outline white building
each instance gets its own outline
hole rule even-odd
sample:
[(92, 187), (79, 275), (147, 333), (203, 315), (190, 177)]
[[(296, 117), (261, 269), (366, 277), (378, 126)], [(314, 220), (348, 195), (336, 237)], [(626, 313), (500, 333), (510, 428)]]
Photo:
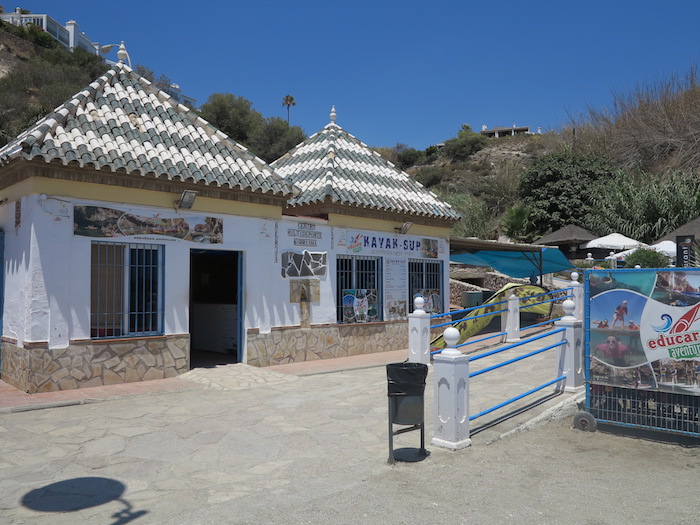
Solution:
[(120, 63), (0, 150), (0, 224), (4, 241), (1, 379), (28, 392), (58, 390), (176, 376), (190, 369), (200, 359), (249, 363), (257, 366), (406, 348), (407, 342), (406, 314), (416, 292), (429, 297), (436, 312), (447, 309), (449, 231), (460, 215), (337, 125), (333, 112), (331, 124), (270, 166)]
[(94, 54), (100, 54), (99, 45), (95, 43), (84, 33), (79, 31), (77, 22), (73, 20), (68, 21), (65, 26), (62, 25), (46, 14), (22, 14), (21, 9), (17, 7), (14, 12), (0, 14), (0, 19), (16, 26), (25, 26), (29, 24), (34, 24), (53, 37), (60, 44), (71, 51), (78, 48)]

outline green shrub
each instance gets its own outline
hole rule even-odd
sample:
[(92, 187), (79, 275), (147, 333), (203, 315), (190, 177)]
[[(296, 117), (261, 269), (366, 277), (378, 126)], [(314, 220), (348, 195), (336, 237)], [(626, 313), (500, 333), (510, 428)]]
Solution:
[(641, 248), (636, 250), (625, 258), (625, 267), (632, 268), (638, 265), (642, 268), (666, 268), (669, 264), (669, 258), (664, 254), (652, 249)]

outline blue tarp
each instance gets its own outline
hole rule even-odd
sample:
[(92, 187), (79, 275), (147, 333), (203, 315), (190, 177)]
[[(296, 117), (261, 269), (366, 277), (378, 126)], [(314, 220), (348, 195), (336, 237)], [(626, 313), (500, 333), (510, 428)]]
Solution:
[(548, 274), (575, 268), (559, 249), (553, 248), (543, 248), (541, 252), (480, 250), (470, 253), (450, 254), (450, 261), (465, 264), (490, 267), (504, 274), (512, 277), (527, 278), (534, 274)]

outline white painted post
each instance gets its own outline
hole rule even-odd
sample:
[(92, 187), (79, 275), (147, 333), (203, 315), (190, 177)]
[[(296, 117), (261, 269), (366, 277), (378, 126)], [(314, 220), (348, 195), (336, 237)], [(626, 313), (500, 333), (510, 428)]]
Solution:
[(425, 304), (425, 299), (419, 296), (414, 299), (414, 312), (408, 315), (409, 339), (408, 358), (408, 362), (413, 362), (426, 364), (430, 364), (430, 315), (422, 309)]
[(503, 342), (512, 343), (520, 341), (520, 303), (519, 299), (515, 294), (511, 294), (508, 298), (507, 311), (501, 314), (501, 331), (505, 333)]
[(575, 304), (573, 315), (577, 320), (583, 320), (584, 310), (584, 292), (582, 284), (578, 280), (580, 275), (576, 272), (571, 272), (571, 281), (573, 300)]
[(445, 330), (443, 336), (447, 347), (440, 353), (435, 355), (433, 368), (435, 380), (434, 393), (435, 412), (433, 445), (452, 450), (457, 450), (470, 446), (471, 442), (469, 424), (469, 357), (461, 353), (456, 347), (460, 337), (459, 332), (456, 328), (450, 327)]
[(567, 343), (558, 347), (557, 372), (556, 378), (566, 374), (567, 378), (556, 384), (555, 390), (559, 392), (563, 391), (577, 393), (582, 391), (584, 387), (584, 354), (583, 321), (575, 318), (573, 314), (576, 306), (573, 300), (567, 299), (562, 304), (566, 316), (554, 323), (557, 328), (566, 328), (561, 337)]

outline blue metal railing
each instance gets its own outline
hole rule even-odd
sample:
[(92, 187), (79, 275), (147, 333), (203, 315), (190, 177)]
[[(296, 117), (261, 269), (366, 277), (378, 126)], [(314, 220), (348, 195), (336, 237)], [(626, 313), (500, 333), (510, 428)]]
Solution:
[(530, 325), (527, 326), (528, 329), (554, 323), (556, 321), (560, 320), (564, 317), (562, 316), (563, 317), (552, 318), (542, 322)]
[(487, 303), (480, 305), (460, 310), (452, 311), (445, 313), (435, 314), (429, 317), (433, 319), (445, 317), (451, 315), (469, 312), (477, 309), (482, 308), (504, 304), (507, 304), (507, 300), (494, 303)]
[(568, 298), (573, 298), (573, 295), (564, 295), (566, 296), (557, 297), (552, 299), (539, 302), (519, 307), (522, 308), (527, 308), (539, 305), (557, 301)]
[(432, 329), (457, 323), (467, 320), (490, 316), (495, 315), (499, 313), (507, 312), (507, 309), (501, 309), (503, 310), (498, 310), (486, 313), (468, 317), (464, 317), (460, 319), (436, 325), (432, 325), (431, 328)]
[(478, 360), (482, 358), (497, 354), (528, 343), (562, 332), (566, 329), (564, 328), (558, 328), (520, 341), (503, 347), (492, 350), (470, 357), (470, 362)]
[[(558, 342), (530, 352), (495, 365), (470, 373), (468, 377), (470, 379), (508, 365), (537, 355), (556, 347), (563, 346), (569, 342), (565, 339)], [(502, 402), (474, 415), (469, 416), (469, 422), (515, 402), (560, 381), (564, 380), (568, 376), (564, 375), (542, 384), (526, 392)], [(515, 343), (471, 357), (470, 362), (489, 356), (551, 336), (565, 331), (565, 328), (560, 328), (528, 338), (519, 342)]]
[[(509, 310), (506, 308), (485, 313), (473, 316), (466, 317), (430, 326), (430, 330), (446, 326), (450, 326), (463, 321), (505, 313)], [(501, 301), (496, 303), (489, 303), (451, 312), (449, 315), (470, 312), (482, 308), (500, 305), (509, 303), (506, 301)], [(553, 295), (575, 289), (572, 287), (541, 293), (530, 296), (519, 298), (519, 302), (530, 300), (537, 297)], [(479, 339), (462, 343), (456, 346), (459, 348), (501, 336), (506, 335), (508, 332), (497, 332)], [(568, 298), (573, 298), (573, 295), (568, 295), (558, 296), (544, 301), (520, 306), (520, 309), (528, 308), (542, 304), (558, 301)], [(555, 321), (561, 319), (560, 317), (539, 323), (527, 326), (531, 328), (553, 323)], [(449, 314), (443, 313), (430, 316), (431, 319), (443, 318)], [(441, 353), (443, 349), (439, 349), (429, 352), (432, 355)]]
[[(490, 339), (507, 334), (507, 332), (497, 332), (499, 333), (494, 333), (483, 338), (459, 344), (456, 347), (458, 348)], [(430, 352), (430, 355), (441, 353), (444, 349), (439, 349)]]
[(568, 376), (564, 375), (557, 378), (541, 385), (522, 394), (492, 407), (469, 417), (470, 422), (471, 421), (480, 417), (488, 414), (494, 411), (530, 395), (560, 381), (564, 380)]

